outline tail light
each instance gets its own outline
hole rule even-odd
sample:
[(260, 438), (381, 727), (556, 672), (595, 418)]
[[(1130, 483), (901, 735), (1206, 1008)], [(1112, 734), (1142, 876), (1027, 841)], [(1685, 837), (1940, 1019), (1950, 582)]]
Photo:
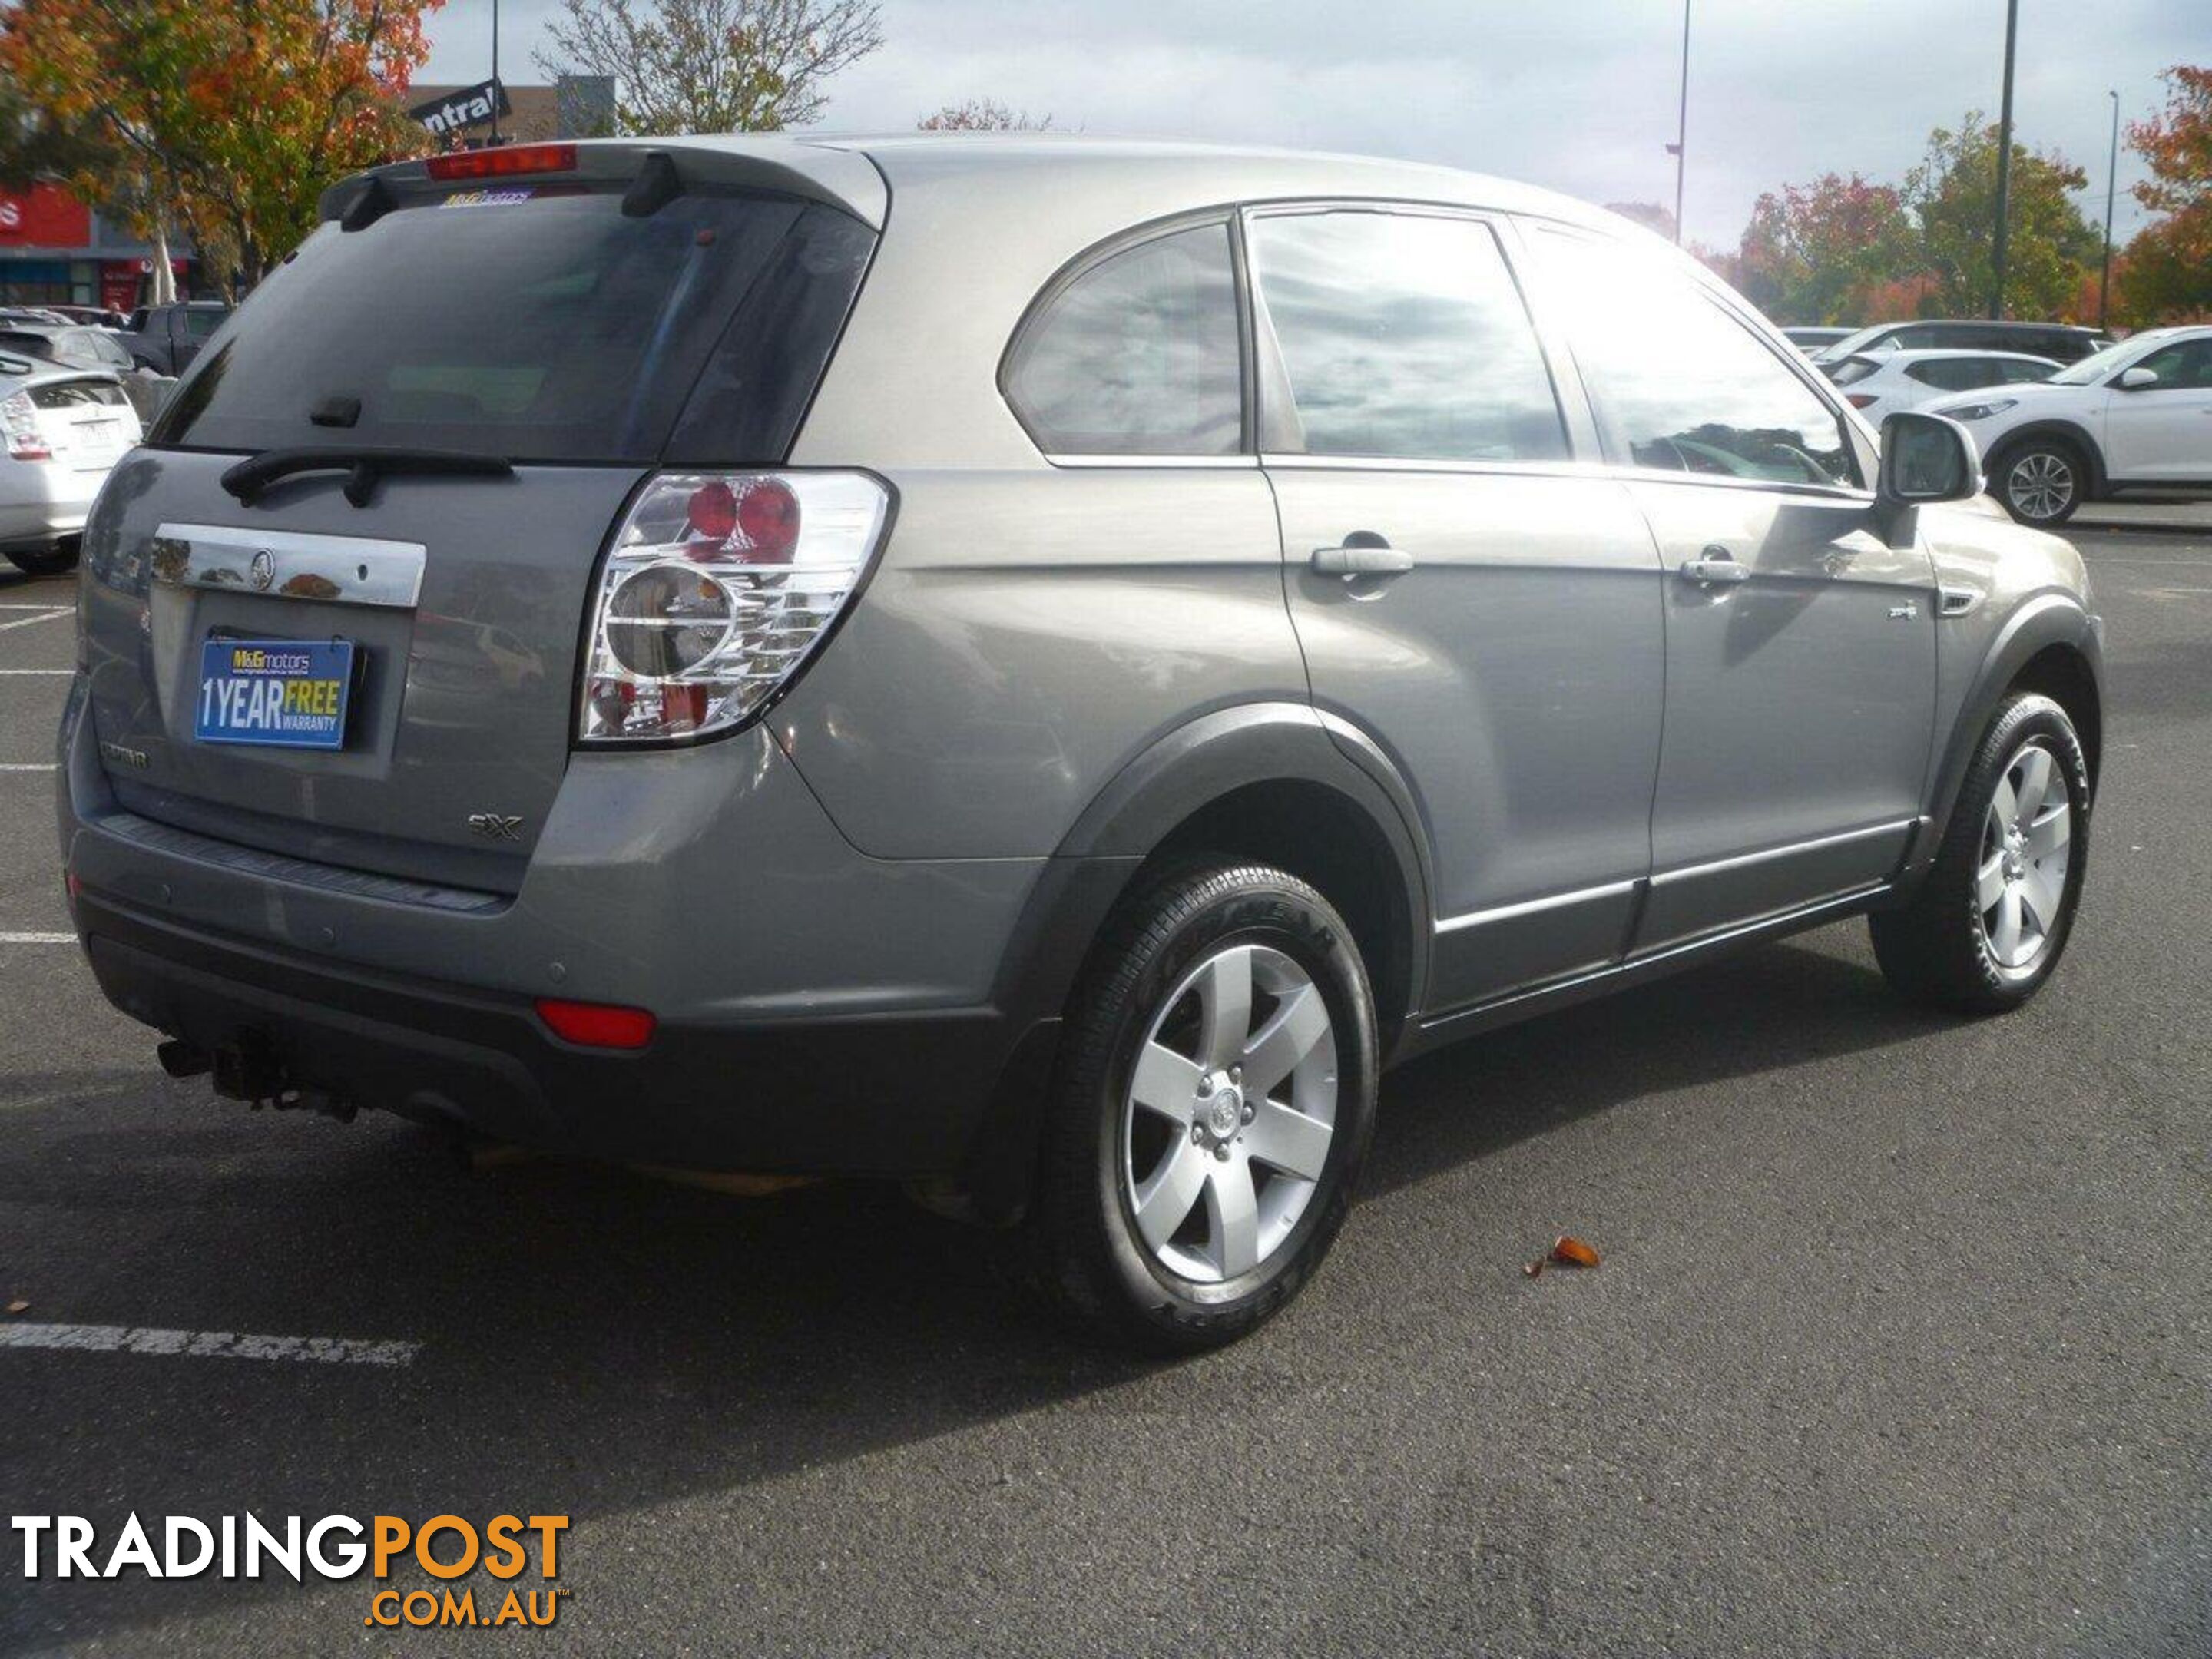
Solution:
[(18, 392), (0, 401), (0, 434), (4, 434), (9, 456), (21, 460), (51, 459), (52, 452), (40, 423), (36, 408), (27, 392)]
[(736, 728), (789, 684), (840, 615), (878, 550), (889, 508), (889, 492), (875, 478), (851, 471), (659, 475), (649, 483), (619, 528), (601, 573), (580, 701), (578, 738), (593, 744), (690, 738)]
[(1853, 408), (1863, 410), (1878, 401), (1877, 396), (1870, 394), (1855, 393), (1846, 393), (1847, 399)]

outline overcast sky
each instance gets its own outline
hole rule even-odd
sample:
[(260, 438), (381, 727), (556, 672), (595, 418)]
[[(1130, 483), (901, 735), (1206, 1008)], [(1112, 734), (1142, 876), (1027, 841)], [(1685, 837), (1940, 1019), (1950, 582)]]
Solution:
[[(1679, 0), (884, 0), (884, 47), (836, 80), (824, 126), (847, 131), (905, 128), (942, 104), (986, 96), (1091, 133), (1250, 142), (1405, 156), (1520, 178), (1596, 202), (1670, 201), (1682, 12)], [(1686, 218), (1692, 239), (1733, 247), (1760, 191), (1833, 170), (1897, 182), (1922, 152), (1929, 129), (1980, 106), (1994, 118), (2000, 99), (2005, 0), (1694, 0)], [(2212, 61), (2212, 0), (2021, 0), (2015, 128), (2031, 148), (2058, 149), (2093, 175), (2084, 209), (2101, 217), (2112, 88), (2130, 119), (2163, 102), (2158, 72), (2172, 63)], [(450, 0), (431, 20), (428, 82), (477, 81), (489, 72), (491, 0)], [(510, 85), (544, 80), (532, 61), (550, 0), (501, 0), (501, 67)], [(2142, 165), (2123, 149), (2117, 225), (2123, 241), (2146, 216), (2125, 195)]]

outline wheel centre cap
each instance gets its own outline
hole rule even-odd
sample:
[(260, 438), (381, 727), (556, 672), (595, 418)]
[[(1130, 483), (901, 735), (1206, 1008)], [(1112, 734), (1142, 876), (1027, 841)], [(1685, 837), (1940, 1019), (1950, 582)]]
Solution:
[(1215, 1140), (1226, 1140), (1233, 1136), (1241, 1125), (1243, 1101), (1240, 1090), (1234, 1085), (1224, 1084), (1209, 1097), (1200, 1103), (1200, 1114), (1205, 1127)]

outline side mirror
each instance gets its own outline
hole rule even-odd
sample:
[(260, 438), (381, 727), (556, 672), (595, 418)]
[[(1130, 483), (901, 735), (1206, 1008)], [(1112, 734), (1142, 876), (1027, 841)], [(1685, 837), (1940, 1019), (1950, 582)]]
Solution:
[(2160, 378), (2156, 371), (2143, 366), (2135, 366), (2123, 371), (2117, 383), (2121, 389), (2133, 391), (2146, 389), (2158, 385)]
[(1911, 410), (1891, 414), (1882, 424), (1875, 509), (1878, 528), (1893, 548), (1909, 545), (1915, 536), (1917, 509), (1920, 504), (1967, 500), (1982, 489), (1980, 462), (1973, 439), (1964, 425), (1945, 417)]

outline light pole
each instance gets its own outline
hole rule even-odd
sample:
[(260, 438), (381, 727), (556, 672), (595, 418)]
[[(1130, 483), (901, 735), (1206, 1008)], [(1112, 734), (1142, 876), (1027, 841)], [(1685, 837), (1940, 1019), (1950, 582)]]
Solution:
[(2108, 92), (2112, 103), (2112, 139), (2108, 172), (2107, 205), (2104, 225), (2104, 244), (2100, 292), (2099, 328), (2101, 332), (2106, 329), (2108, 321), (2109, 290), (2116, 198), (2117, 161), (2120, 106), (2117, 89)]
[(1993, 281), (1990, 315), (1992, 319), (2002, 318), (2008, 250), (2014, 69), (2018, 8), (2018, 0), (2008, 0), (2000, 125), (1993, 258)]
[(500, 15), (499, 0), (491, 0), (491, 107), (490, 131), (489, 143), (489, 147), (497, 147), (500, 143), (499, 124), (499, 108), (501, 99), (501, 90), (499, 83), (499, 25)]
[(1691, 0), (1684, 0), (1684, 21), (1678, 112), (1677, 140), (1665, 148), (1678, 161), (1674, 213), (1674, 241), (1679, 247), (1683, 240), (1684, 174), (1686, 127), (1686, 100), (1691, 21)]

